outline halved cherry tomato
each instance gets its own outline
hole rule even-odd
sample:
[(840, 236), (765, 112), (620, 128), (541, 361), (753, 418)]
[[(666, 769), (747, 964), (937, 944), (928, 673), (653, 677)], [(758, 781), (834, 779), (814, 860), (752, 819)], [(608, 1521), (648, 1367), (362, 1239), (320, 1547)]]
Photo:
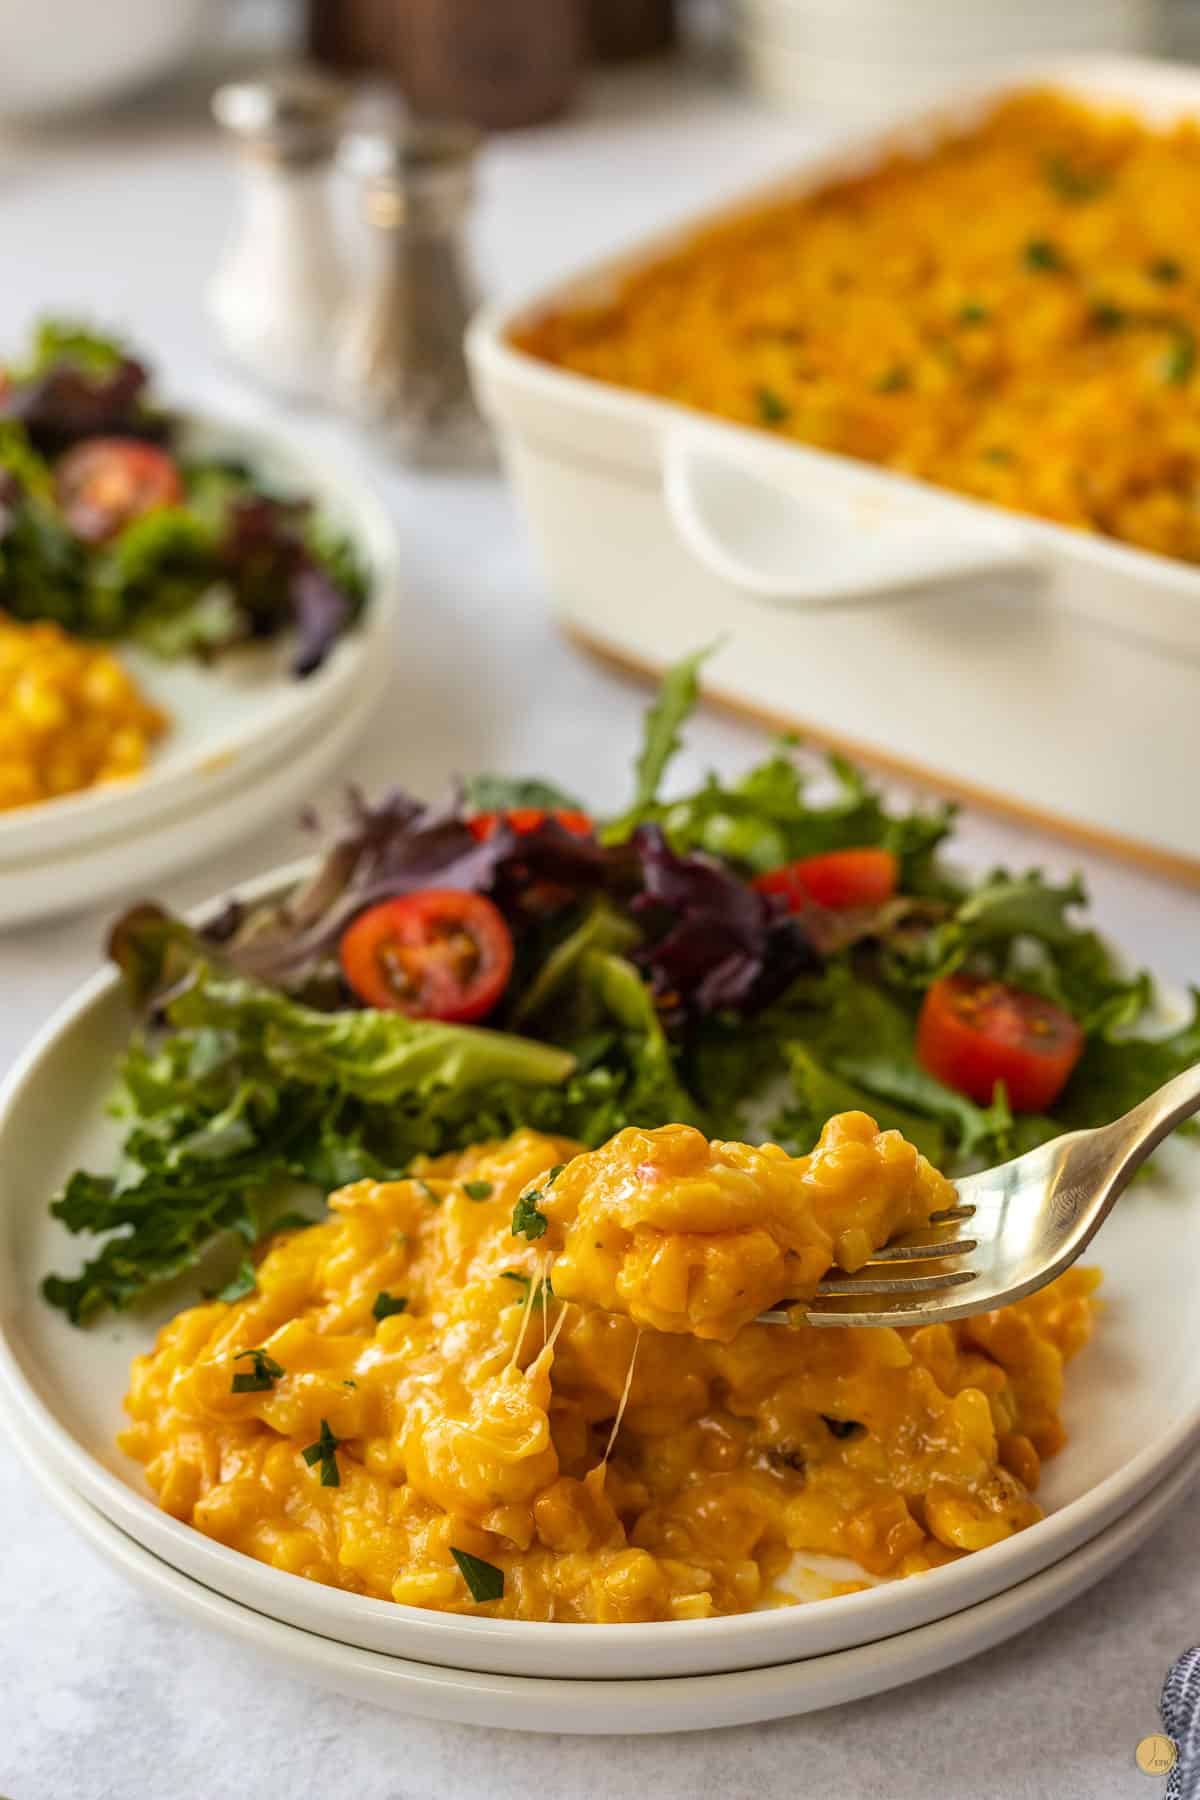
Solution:
[(77, 538), (92, 543), (101, 542), (117, 534), (130, 521), (152, 511), (179, 503), (185, 495), (180, 473), (172, 457), (154, 445), (133, 438), (101, 437), (84, 440), (70, 450), (57, 465), (55, 476), (56, 499), (70, 528)]
[(1016, 1112), (1042, 1111), (1054, 1103), (1082, 1054), (1085, 1036), (1071, 1015), (1040, 996), (992, 980), (959, 973), (937, 980), (927, 991), (918, 1022), (917, 1054), (925, 1068), (946, 1085), (985, 1105), (991, 1102), (996, 1084), (1003, 1081), (1010, 1107)]
[(880, 904), (894, 896), (898, 881), (898, 864), (893, 852), (875, 847), (848, 849), (799, 859), (756, 877), (752, 885), (764, 893), (784, 896), (792, 911), (800, 911), (809, 902), (836, 909)]
[(495, 905), (486, 897), (462, 891), (430, 889), (383, 902), (360, 915), (341, 937), (340, 956), (345, 975), (357, 994), (371, 1006), (428, 1019), (467, 1021), (481, 1018), (495, 1006), (507, 985), (513, 962), (513, 943), (505, 921)]
[(487, 841), (496, 831), (501, 818), (519, 835), (527, 835), (539, 829), (548, 819), (552, 819), (572, 835), (589, 836), (594, 828), (592, 819), (583, 811), (561, 808), (550, 810), (529, 807), (510, 809), (502, 813), (490, 811), (480, 813), (467, 820), (468, 828), (479, 841)]

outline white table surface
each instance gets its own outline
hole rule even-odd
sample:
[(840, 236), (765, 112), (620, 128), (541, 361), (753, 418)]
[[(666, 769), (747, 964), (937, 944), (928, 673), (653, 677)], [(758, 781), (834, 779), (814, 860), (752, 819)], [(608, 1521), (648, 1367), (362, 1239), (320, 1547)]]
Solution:
[[(0, 1794), (12, 1800), (270, 1800), (553, 1796), (887, 1796), (887, 1800), (1105, 1800), (1161, 1792), (1133, 1767), (1134, 1744), (1157, 1726), (1156, 1697), (1169, 1661), (1200, 1636), (1200, 1555), (1189, 1505), (1110, 1580), (1061, 1615), (956, 1671), (844, 1710), (758, 1727), (658, 1740), (538, 1738), (425, 1723), (315, 1692), (155, 1609), (118, 1579), (49, 1511), (16, 1459), (0, 1457)], [(431, 795), (452, 770), (496, 769), (546, 774), (613, 807), (622, 800), (643, 692), (586, 660), (555, 634), (545, 593), (509, 496), (496, 478), (419, 478), (383, 470), (405, 548), (409, 594), (392, 697), (348, 771), (372, 789), (394, 780)], [(215, 361), (205, 325), (201, 292), (231, 214), (232, 171), (201, 125), (141, 121), (0, 146), (0, 346), (18, 343), (32, 315), (45, 305), (124, 325), (188, 396), (246, 413), (265, 404)], [(770, 172), (815, 134), (687, 77), (650, 71), (607, 82), (567, 125), (503, 140), (487, 155), (477, 233), (482, 274), (490, 291), (513, 293), (685, 208)], [(1195, 896), (980, 817), (962, 833), (971, 859), (1085, 870), (1104, 924), (1140, 958), (1179, 982), (1200, 973), (1200, 927)], [(0, 937), (0, 1071), (98, 959), (102, 910)], [(300, 834), (285, 820), (269, 835), (161, 886), (164, 897), (185, 905), (298, 852)], [(752, 729), (709, 714), (696, 720), (685, 775), (708, 763), (733, 769), (762, 746)]]

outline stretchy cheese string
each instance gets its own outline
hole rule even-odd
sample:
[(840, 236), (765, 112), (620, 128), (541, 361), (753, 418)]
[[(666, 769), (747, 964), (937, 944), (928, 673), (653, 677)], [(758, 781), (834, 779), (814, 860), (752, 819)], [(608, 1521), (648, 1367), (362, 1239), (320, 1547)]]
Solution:
[(560, 1303), (560, 1314), (553, 1331), (544, 1347), (547, 1350), (553, 1350), (555, 1344), (565, 1322), (569, 1307), (569, 1302), (564, 1301)]
[(528, 1323), (532, 1308), (534, 1292), (534, 1284), (531, 1279), (525, 1298), (521, 1323), (518, 1335), (513, 1347), (507, 1367), (511, 1370), (516, 1364), (522, 1349)]
[(642, 1336), (642, 1329), (638, 1328), (619, 1405), (604, 1455), (600, 1467), (606, 1467), (619, 1432), (631, 1390), (633, 1375)]

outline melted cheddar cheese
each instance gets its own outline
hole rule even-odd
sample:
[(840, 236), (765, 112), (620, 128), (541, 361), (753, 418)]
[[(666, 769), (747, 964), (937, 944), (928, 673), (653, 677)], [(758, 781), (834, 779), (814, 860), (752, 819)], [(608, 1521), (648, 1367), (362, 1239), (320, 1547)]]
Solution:
[[(1059, 1449), (1063, 1361), (1089, 1337), (1095, 1275), (1077, 1269), (1015, 1308), (913, 1332), (736, 1326), (746, 1309), (791, 1290), (793, 1269), (850, 1257), (944, 1203), (941, 1180), (894, 1136), (853, 1115), (831, 1122), (813, 1159), (706, 1143), (687, 1127), (621, 1134), (607, 1149), (570, 1161), (577, 1146), (528, 1132), (431, 1161), (403, 1182), (359, 1182), (332, 1196), (329, 1221), (271, 1239), (248, 1298), (196, 1306), (171, 1321), (133, 1370), (123, 1448), (142, 1463), (163, 1508), (213, 1538), (277, 1567), (360, 1594), (449, 1611), (528, 1619), (609, 1622), (714, 1616), (793, 1598), (778, 1585), (796, 1551), (848, 1556), (873, 1577), (912, 1573), (1005, 1538), (1041, 1516), (1031, 1496), (1042, 1458)], [(452, 1551), (485, 1560), (504, 1574), (503, 1596), (476, 1607)], [(523, 1198), (535, 1237), (512, 1235), (513, 1209)], [(233, 1378), (263, 1369), (261, 1386)], [(753, 1267), (736, 1293), (744, 1252)]]
[(794, 1159), (777, 1146), (708, 1141), (700, 1131), (686, 1126), (624, 1130), (607, 1144), (570, 1162), (545, 1199), (549, 1218), (567, 1220), (563, 1253), (555, 1259), (554, 1291), (563, 1297), (622, 1312), (655, 1330), (726, 1339), (779, 1299), (809, 1295), (832, 1265), (854, 1272), (888, 1239), (926, 1224), (931, 1212), (956, 1204), (953, 1186), (896, 1132), (880, 1132), (866, 1114), (848, 1113), (829, 1121), (813, 1155)]

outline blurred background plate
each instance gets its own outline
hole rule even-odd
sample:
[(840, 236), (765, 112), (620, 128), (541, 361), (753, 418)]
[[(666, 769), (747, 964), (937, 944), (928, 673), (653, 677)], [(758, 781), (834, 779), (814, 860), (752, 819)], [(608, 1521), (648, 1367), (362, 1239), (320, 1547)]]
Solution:
[[(144, 774), (0, 814), (0, 924), (12, 924), (60, 897), (57, 910), (116, 892), (106, 867), (119, 874), (121, 848), (127, 852), (131, 880), (158, 875), (236, 840), (257, 822), (285, 804), (280, 785), (294, 786), (287, 764), (290, 756), (326, 773), (347, 745), (346, 718), (363, 723), (390, 662), (399, 577), (395, 530), (371, 483), (345, 454), (229, 421), (187, 415), (184, 438), (187, 453), (242, 456), (280, 491), (312, 496), (321, 514), (351, 538), (369, 572), (371, 588), (360, 623), (340, 640), (322, 667), (302, 681), (289, 674), (290, 641), (234, 651), (208, 666), (192, 658), (168, 662), (117, 641), (114, 648), (149, 698), (169, 714), (169, 728)], [(204, 848), (191, 848), (186, 831), (171, 830), (172, 822), (188, 817), (205, 820)], [(65, 873), (90, 869), (90, 881), (61, 887)]]
[(63, 0), (0, 0), (0, 118), (27, 120), (43, 114), (63, 113), (126, 93), (173, 70), (210, 37), (224, 8), (220, 0)]

